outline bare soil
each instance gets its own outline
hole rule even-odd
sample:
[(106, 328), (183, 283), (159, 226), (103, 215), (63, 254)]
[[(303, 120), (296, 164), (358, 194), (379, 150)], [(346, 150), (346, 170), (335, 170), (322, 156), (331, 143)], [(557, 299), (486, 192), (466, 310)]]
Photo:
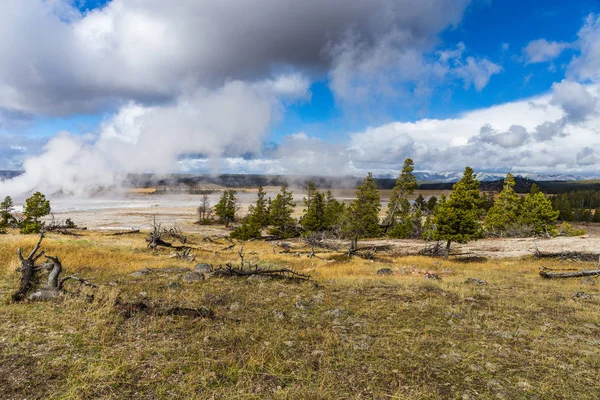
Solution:
[[(56, 218), (63, 219), (70, 218), (77, 224), (93, 230), (103, 230), (150, 229), (154, 218), (166, 226), (178, 225), (183, 231), (190, 233), (214, 235), (226, 235), (229, 231), (221, 226), (204, 226), (196, 224), (196, 207), (200, 200), (198, 195), (183, 194), (175, 195), (158, 195), (136, 194), (123, 199), (52, 200)], [(535, 238), (487, 238), (464, 244), (453, 244), (452, 249), (453, 253), (467, 256), (493, 258), (504, 258), (521, 257), (533, 254), (536, 248), (543, 252), (556, 253), (571, 251), (595, 253), (600, 251), (600, 224), (585, 223), (572, 225), (586, 230), (586, 235), (577, 237)], [(360, 246), (379, 245), (385, 244), (392, 247), (392, 252), (398, 255), (415, 255), (428, 244), (421, 240), (376, 239), (361, 241)], [(242, 216), (255, 199), (255, 193), (249, 189), (238, 193), (240, 212)], [(297, 206), (295, 212), (297, 218), (303, 211), (302, 203), (303, 193), (295, 193)], [(211, 194), (211, 204), (217, 204), (219, 193)], [(272, 196), (276, 195), (276, 188), (268, 188), (268, 195)], [(346, 201), (352, 198), (341, 197)]]

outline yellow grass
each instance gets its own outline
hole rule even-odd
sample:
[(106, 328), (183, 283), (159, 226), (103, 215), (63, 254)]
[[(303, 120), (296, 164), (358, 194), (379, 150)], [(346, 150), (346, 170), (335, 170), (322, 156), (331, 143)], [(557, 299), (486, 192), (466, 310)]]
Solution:
[[(374, 262), (327, 252), (316, 254), (330, 262), (305, 255), (310, 250), (295, 242), (290, 254), (273, 253), (272, 243), (250, 242), (244, 245), (245, 258), (266, 265), (291, 267), (314, 276), (313, 282), (297, 283), (275, 280), (216, 278), (169, 288), (169, 282), (180, 281), (178, 274), (157, 273), (135, 278), (128, 274), (146, 267), (193, 266), (170, 258), (168, 249), (153, 253), (145, 249), (144, 234), (119, 236), (83, 231), (79, 238), (49, 234), (42, 247), (50, 254), (60, 256), (67, 273), (75, 272), (101, 285), (91, 303), (83, 296), (69, 297), (50, 303), (0, 304), (0, 398), (113, 399), (131, 398), (156, 399), (247, 399), (251, 398), (304, 399), (420, 399), (489, 398), (598, 399), (600, 394), (597, 378), (600, 361), (600, 293), (595, 279), (547, 281), (537, 276), (540, 261), (529, 259), (490, 260), (470, 263), (418, 257), (396, 257), (384, 254)], [(210, 307), (215, 313), (214, 320), (139, 314), (126, 319), (113, 304), (117, 296), (125, 301), (143, 301), (162, 306)], [(17, 285), (16, 250), (20, 245), (27, 253), (35, 243), (36, 237), (13, 234), (0, 236), (0, 295), (6, 300)], [(199, 235), (190, 238), (199, 261), (216, 264), (239, 261), (238, 248), (222, 251), (229, 243), (209, 244)], [(567, 268), (574, 265), (545, 260), (546, 267)], [(394, 269), (393, 276), (380, 276), (375, 273), (382, 267)], [(470, 276), (486, 280), (488, 285), (464, 283)], [(425, 279), (425, 272), (439, 274), (441, 281)], [(573, 296), (582, 291), (592, 298)]]

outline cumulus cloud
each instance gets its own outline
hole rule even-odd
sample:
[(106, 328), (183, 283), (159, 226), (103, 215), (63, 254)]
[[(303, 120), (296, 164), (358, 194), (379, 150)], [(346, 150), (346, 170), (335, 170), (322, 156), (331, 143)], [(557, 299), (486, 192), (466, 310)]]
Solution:
[(502, 71), (502, 67), (486, 59), (477, 60), (473, 57), (468, 57), (465, 64), (457, 67), (455, 73), (464, 80), (464, 85), (467, 90), (472, 84), (477, 91), (481, 91), (488, 83), (492, 75), (500, 73)]
[(530, 41), (522, 51), (525, 62), (527, 64), (539, 63), (551, 61), (558, 57), (564, 50), (570, 47), (570, 43), (551, 41), (544, 39)]
[(568, 67), (567, 71), (567, 75), (578, 80), (596, 82), (600, 81), (600, 15), (591, 14), (585, 19), (585, 23), (578, 33), (578, 38), (576, 45), (581, 54), (574, 57)]
[[(380, 74), (387, 73), (382, 63), (392, 57), (384, 54), (388, 50), (401, 55), (430, 48), (438, 33), (459, 21), (469, 1), (431, 0), (416, 3), (409, 0), (357, 0), (350, 3), (344, 0), (260, 0), (251, 2), (195, 0), (178, 0), (176, 5), (160, 0), (112, 0), (102, 8), (83, 13), (72, 7), (70, 0), (6, 0), (0, 14), (0, 53), (4, 55), (0, 68), (0, 108), (35, 114), (63, 115), (75, 112), (89, 112), (104, 108), (122, 99), (145, 103), (171, 101), (183, 91), (199, 86), (216, 88), (229, 79), (251, 81), (260, 80), (286, 68), (321, 74), (333, 64), (339, 65), (345, 51), (333, 50), (345, 48), (349, 36), (353, 37), (352, 65), (358, 65), (357, 70)], [(278, 84), (282, 91), (301, 89), (303, 82), (289, 80)]]
[(595, 164), (599, 161), (599, 159), (596, 153), (592, 148), (588, 147), (584, 147), (581, 151), (578, 152), (576, 157), (577, 161), (578, 164), (581, 165), (585, 166)]
[(572, 122), (579, 122), (583, 121), (596, 112), (598, 101), (598, 97), (593, 94), (583, 85), (577, 82), (569, 80), (565, 80), (552, 84), (553, 97), (551, 103), (560, 107), (565, 111), (567, 119)]
[(519, 147), (526, 143), (529, 138), (529, 134), (524, 126), (516, 125), (512, 125), (506, 132), (500, 132), (494, 129), (489, 124), (485, 124), (480, 130), (479, 135), (471, 137), (469, 140), (469, 144), (486, 143), (493, 144), (508, 149)]

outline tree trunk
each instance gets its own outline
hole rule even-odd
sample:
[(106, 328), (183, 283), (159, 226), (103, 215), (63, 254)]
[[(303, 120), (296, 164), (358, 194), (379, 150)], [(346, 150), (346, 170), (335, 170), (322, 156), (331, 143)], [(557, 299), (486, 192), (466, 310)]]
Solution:
[(444, 259), (447, 260), (448, 260), (450, 251), (451, 244), (451, 240), (448, 240), (447, 243), (445, 253)]

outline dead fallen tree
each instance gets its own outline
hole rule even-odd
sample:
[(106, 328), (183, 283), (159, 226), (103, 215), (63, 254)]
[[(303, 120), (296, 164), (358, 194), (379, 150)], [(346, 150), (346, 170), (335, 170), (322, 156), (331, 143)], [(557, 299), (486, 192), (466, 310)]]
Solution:
[(590, 270), (568, 271), (561, 271), (561, 272), (553, 270), (544, 267), (540, 267), (540, 276), (545, 279), (553, 279), (570, 278), (585, 277), (596, 276), (600, 276), (600, 269)]
[(123, 231), (112, 233), (111, 232), (110, 236), (119, 236), (132, 234), (136, 234), (140, 232), (140, 230), (138, 229), (132, 229), (128, 231)]
[(298, 280), (309, 280), (311, 276), (297, 272), (288, 268), (263, 268), (256, 265), (250, 265), (246, 267), (235, 266), (228, 262), (224, 267), (222, 266), (216, 268), (213, 272), (214, 275), (219, 276), (227, 276), (231, 277), (234, 276), (240, 277), (259, 276), (269, 276), (274, 278)]
[[(31, 300), (48, 300), (56, 297), (62, 292), (66, 292), (65, 287), (65, 283), (70, 280), (78, 281), (82, 285), (96, 288), (97, 286), (85, 279), (72, 275), (66, 277), (60, 278), (63, 268), (61, 261), (58, 257), (46, 256), (44, 250), (40, 251), (40, 247), (44, 237), (43, 231), (36, 245), (25, 259), (20, 247), (17, 252), (21, 265), (20, 271), (21, 275), (19, 288), (12, 296), (13, 301), (18, 302), (22, 301), (27, 298)], [(37, 274), (42, 271), (49, 271), (46, 287), (36, 288)], [(47, 260), (44, 264), (36, 266), (36, 262), (44, 255)]]
[(181, 251), (177, 251), (172, 253), (171, 257), (174, 258), (180, 259), (187, 262), (192, 262), (196, 259), (195, 255), (191, 253), (192, 248), (190, 247), (183, 247)]
[(575, 252), (548, 253), (540, 252), (537, 248), (533, 255), (537, 258), (542, 259), (556, 259), (564, 261), (583, 262), (589, 262), (600, 261), (600, 255), (595, 253)]
[(421, 255), (433, 257), (440, 257), (445, 256), (446, 252), (445, 248), (444, 243), (440, 241), (437, 241), (431, 244), (427, 242), (424, 248), (417, 253)]
[(281, 268), (261, 267), (257, 264), (253, 264), (249, 261), (245, 261), (244, 247), (242, 246), (238, 253), (240, 260), (239, 266), (230, 262), (223, 266), (219, 266), (212, 271), (215, 276), (226, 276), (231, 277), (235, 276), (239, 277), (262, 276), (268, 276), (274, 278), (293, 280), (309, 280), (311, 276), (297, 272), (288, 268)]

